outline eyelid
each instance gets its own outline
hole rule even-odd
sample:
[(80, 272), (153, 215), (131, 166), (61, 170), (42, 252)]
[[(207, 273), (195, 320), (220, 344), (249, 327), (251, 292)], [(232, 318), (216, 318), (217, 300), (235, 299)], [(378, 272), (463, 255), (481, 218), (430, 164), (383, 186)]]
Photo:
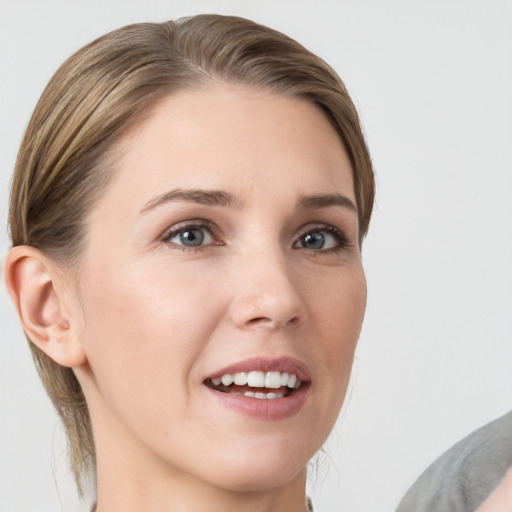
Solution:
[[(190, 220), (183, 221), (173, 225), (165, 230), (159, 239), (163, 242), (173, 246), (182, 250), (198, 250), (213, 245), (221, 245), (220, 238), (220, 230), (213, 224), (209, 221), (204, 219), (188, 219)], [(200, 246), (187, 246), (169, 241), (182, 232), (186, 231), (188, 229), (203, 229), (208, 230), (215, 242)]]
[[(193, 251), (204, 249), (213, 245), (225, 245), (221, 239), (221, 230), (213, 223), (205, 219), (188, 219), (177, 223), (167, 228), (159, 238), (162, 242), (180, 250)], [(332, 252), (336, 252), (347, 248), (352, 244), (345, 231), (333, 225), (321, 222), (309, 223), (301, 228), (297, 237), (293, 244), (293, 248), (304, 249), (312, 252), (326, 254)], [(310, 233), (321, 231), (329, 233), (337, 239), (337, 243), (336, 247), (316, 250), (298, 246), (302, 237)], [(213, 242), (205, 245), (189, 246), (169, 241), (180, 233), (190, 229), (204, 229), (208, 231), (213, 238)]]
[[(336, 252), (348, 248), (351, 244), (350, 240), (344, 231), (344, 230), (330, 224), (320, 223), (313, 223), (305, 226), (301, 229), (297, 238), (292, 247), (308, 250), (317, 253), (325, 253)], [(310, 233), (317, 232), (319, 231), (324, 231), (336, 237), (338, 242), (338, 246), (333, 248), (314, 250), (296, 246), (300, 242), (301, 238)]]

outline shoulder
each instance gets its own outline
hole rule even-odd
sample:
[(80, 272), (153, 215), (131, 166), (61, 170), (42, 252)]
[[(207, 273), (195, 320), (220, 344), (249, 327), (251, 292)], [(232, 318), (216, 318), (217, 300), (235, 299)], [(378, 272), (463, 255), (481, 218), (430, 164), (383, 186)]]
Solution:
[(512, 411), (489, 423), (470, 434), (452, 447), (429, 466), (408, 491), (400, 503), (397, 512), (425, 512), (435, 510), (439, 512), (462, 512), (471, 511), (478, 507), (501, 481), (507, 470), (512, 464)]

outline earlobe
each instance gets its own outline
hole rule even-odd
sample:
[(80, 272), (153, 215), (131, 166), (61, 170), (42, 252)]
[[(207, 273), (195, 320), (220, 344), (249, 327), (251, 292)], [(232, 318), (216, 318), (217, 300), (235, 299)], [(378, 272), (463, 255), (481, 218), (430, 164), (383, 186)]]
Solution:
[(28, 246), (18, 246), (10, 249), (5, 262), (5, 277), (6, 285), (25, 332), (32, 342), (56, 362), (64, 366), (72, 367), (79, 366), (86, 361), (85, 354), (77, 335), (77, 325), (78, 319), (72, 317), (72, 313), (57, 266), (52, 262), (38, 249)]

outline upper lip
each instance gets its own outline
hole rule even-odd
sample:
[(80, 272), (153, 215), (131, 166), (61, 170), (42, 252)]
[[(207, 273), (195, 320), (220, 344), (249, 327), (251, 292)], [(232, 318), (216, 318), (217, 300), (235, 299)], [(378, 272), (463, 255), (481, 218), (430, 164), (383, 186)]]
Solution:
[(310, 382), (310, 376), (307, 366), (302, 362), (294, 358), (288, 357), (271, 358), (265, 357), (253, 357), (230, 365), (207, 376), (206, 378), (218, 378), (226, 374), (232, 374), (241, 372), (260, 371), (267, 372), (276, 371), (296, 374), (302, 382)]

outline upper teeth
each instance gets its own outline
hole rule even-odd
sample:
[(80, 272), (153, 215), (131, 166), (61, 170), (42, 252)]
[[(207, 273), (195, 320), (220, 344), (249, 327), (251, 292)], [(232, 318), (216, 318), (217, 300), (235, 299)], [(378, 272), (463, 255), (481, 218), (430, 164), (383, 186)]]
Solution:
[(249, 372), (239, 372), (232, 374), (225, 374), (220, 377), (214, 378), (211, 379), (214, 385), (218, 386), (222, 383), (224, 386), (228, 386), (234, 383), (236, 385), (247, 385), (250, 387), (263, 387), (276, 389), (285, 386), (289, 388), (298, 388), (300, 385), (300, 381), (295, 374), (291, 373), (275, 371), (270, 372), (256, 371)]

